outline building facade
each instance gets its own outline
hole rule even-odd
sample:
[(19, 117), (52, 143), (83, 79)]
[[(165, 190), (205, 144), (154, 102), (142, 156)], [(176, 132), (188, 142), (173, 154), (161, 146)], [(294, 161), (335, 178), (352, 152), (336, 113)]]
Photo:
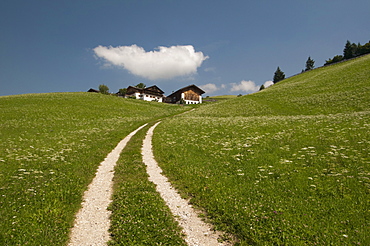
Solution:
[(166, 102), (170, 103), (179, 104), (181, 103), (186, 104), (197, 104), (202, 103), (202, 96), (205, 92), (201, 89), (195, 85), (191, 85), (180, 89), (175, 92), (174, 92), (166, 98)]
[(162, 90), (155, 85), (145, 88), (139, 88), (131, 86), (128, 87), (126, 93), (126, 97), (135, 97), (136, 99), (148, 101), (154, 101), (163, 102), (164, 94), (163, 96), (164, 92)]

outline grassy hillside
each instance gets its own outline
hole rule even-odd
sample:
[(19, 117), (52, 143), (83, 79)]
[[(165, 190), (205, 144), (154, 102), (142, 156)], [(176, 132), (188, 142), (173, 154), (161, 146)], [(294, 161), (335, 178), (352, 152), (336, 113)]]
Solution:
[(161, 166), (183, 195), (189, 197), (192, 203), (204, 210), (208, 218), (219, 228), (228, 232), (235, 236), (240, 245), (370, 245), (370, 153), (370, 55), (354, 60), (310, 71), (277, 83), (264, 91), (214, 104), (205, 105), (192, 112), (167, 120), (158, 126), (154, 138), (154, 152)]
[(82, 194), (92, 179), (99, 164), (116, 145), (122, 139), (129, 133), (141, 125), (159, 118), (183, 112), (185, 108), (174, 105), (125, 99), (93, 93), (54, 93), (50, 94), (36, 94), (0, 97), (0, 205), (0, 245), (65, 245), (68, 239), (69, 228), (73, 224), (74, 215), (80, 207)]
[(369, 110), (370, 86), (370, 54), (363, 57), (346, 62), (326, 67), (315, 69), (282, 81), (260, 92), (226, 101), (221, 105), (203, 107), (192, 115), (220, 117), (250, 116), (279, 115), (303, 115), (332, 114)]
[[(186, 197), (191, 198), (191, 202), (203, 210), (216, 227), (230, 233), (240, 245), (325, 245), (370, 244), (370, 159), (369, 155), (370, 143), (370, 55), (353, 60), (304, 73), (281, 82), (263, 91), (250, 95), (197, 106), (195, 111), (164, 120), (155, 131), (154, 147), (156, 157), (165, 172)], [(99, 164), (124, 136), (144, 123), (185, 111), (186, 107), (125, 99), (93, 93), (51, 93), (0, 97), (0, 245), (66, 245), (75, 214), (80, 206), (82, 194), (92, 179)], [(141, 162), (139, 150), (144, 131), (140, 131), (127, 146), (116, 169), (114, 201), (111, 206), (113, 213), (112, 240), (110, 244), (154, 245), (161, 242), (174, 245), (183, 243), (172, 217), (146, 176), (145, 169)], [(149, 206), (140, 206), (144, 202)]]

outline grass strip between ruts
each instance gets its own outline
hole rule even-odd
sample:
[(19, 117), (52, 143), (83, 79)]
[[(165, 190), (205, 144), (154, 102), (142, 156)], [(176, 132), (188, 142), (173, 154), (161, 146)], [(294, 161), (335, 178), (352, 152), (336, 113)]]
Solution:
[(119, 160), (115, 169), (113, 201), (109, 208), (112, 212), (111, 221), (111, 240), (108, 245), (186, 245), (181, 234), (181, 230), (170, 211), (156, 190), (155, 185), (148, 180), (148, 176), (146, 172), (146, 167), (142, 160), (141, 152), (142, 142), (148, 129), (153, 124), (149, 124), (132, 137), (122, 152)]

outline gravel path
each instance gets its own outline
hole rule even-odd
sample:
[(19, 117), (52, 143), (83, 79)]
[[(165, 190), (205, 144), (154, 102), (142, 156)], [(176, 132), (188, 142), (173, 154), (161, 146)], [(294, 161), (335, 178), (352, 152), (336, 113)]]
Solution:
[[(77, 214), (74, 226), (71, 231), (69, 246), (79, 246), (106, 245), (110, 238), (109, 230), (110, 224), (109, 219), (111, 212), (106, 209), (112, 201), (111, 198), (113, 192), (112, 188), (114, 172), (114, 167), (119, 158), (121, 152), (133, 135), (147, 125), (145, 124), (134, 131), (127, 136), (109, 153), (105, 159), (100, 165), (92, 182), (84, 194), (82, 207)], [(143, 161), (146, 165), (149, 176), (149, 180), (155, 184), (158, 191), (183, 229), (183, 232), (186, 236), (185, 240), (189, 246), (209, 246), (230, 245), (220, 243), (216, 240), (220, 234), (214, 231), (198, 217), (196, 212), (186, 200), (182, 199), (168, 181), (166, 177), (162, 175), (162, 171), (155, 160), (152, 151), (152, 137), (154, 129), (161, 122), (158, 122), (148, 130), (147, 134), (144, 140), (142, 149)]]
[(145, 124), (134, 131), (124, 138), (107, 156), (104, 161), (100, 164), (95, 177), (84, 194), (84, 200), (82, 204), (82, 207), (76, 216), (74, 227), (72, 228), (69, 246), (106, 245), (110, 238), (108, 230), (110, 226), (110, 222), (109, 217), (111, 212), (106, 209), (111, 202), (113, 177), (114, 173), (114, 168), (121, 152), (133, 135), (147, 124)]
[(147, 134), (144, 140), (142, 149), (143, 161), (147, 167), (147, 172), (149, 175), (149, 180), (156, 184), (156, 189), (164, 200), (183, 229), (183, 233), (187, 236), (185, 239), (189, 246), (199, 246), (228, 245), (224, 244), (218, 243), (217, 239), (219, 233), (215, 233), (209, 226), (198, 217), (196, 212), (186, 200), (181, 198), (175, 189), (171, 185), (166, 177), (162, 175), (162, 171), (155, 160), (152, 150), (152, 137), (154, 129), (161, 122), (158, 122), (148, 130)]

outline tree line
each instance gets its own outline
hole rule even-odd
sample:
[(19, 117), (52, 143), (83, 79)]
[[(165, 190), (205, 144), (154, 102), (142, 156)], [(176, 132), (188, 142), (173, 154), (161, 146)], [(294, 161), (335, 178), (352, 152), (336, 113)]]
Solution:
[[(324, 66), (342, 61), (353, 58), (370, 53), (370, 41), (364, 45), (352, 43), (348, 40), (347, 41), (343, 51), (343, 55), (337, 55), (330, 59), (326, 60)], [(284, 79), (285, 79), (285, 75), (283, 71), (278, 66), (277, 69), (274, 74), (273, 79), (273, 83), (276, 83)], [(310, 57), (307, 58), (305, 70), (303, 68), (302, 72), (308, 71), (313, 69), (315, 61)], [(260, 88), (260, 90), (266, 89), (265, 88), (263, 84)]]
[[(103, 84), (101, 84), (100, 86), (99, 84), (99, 89), (98, 91), (103, 94), (112, 94), (109, 91), (109, 87), (107, 85)], [(116, 95), (121, 96), (125, 96), (127, 91), (127, 88), (122, 88), (120, 89), (119, 90), (117, 94), (116, 92)], [(142, 89), (146, 88), (146, 85), (144, 83), (140, 83), (133, 87), (142, 88)]]
[(367, 43), (363, 45), (359, 44), (351, 43), (348, 39), (343, 50), (343, 55), (337, 55), (330, 59), (326, 60), (326, 62), (324, 65), (324, 66), (335, 63), (345, 60), (353, 58), (370, 53), (370, 41)]

